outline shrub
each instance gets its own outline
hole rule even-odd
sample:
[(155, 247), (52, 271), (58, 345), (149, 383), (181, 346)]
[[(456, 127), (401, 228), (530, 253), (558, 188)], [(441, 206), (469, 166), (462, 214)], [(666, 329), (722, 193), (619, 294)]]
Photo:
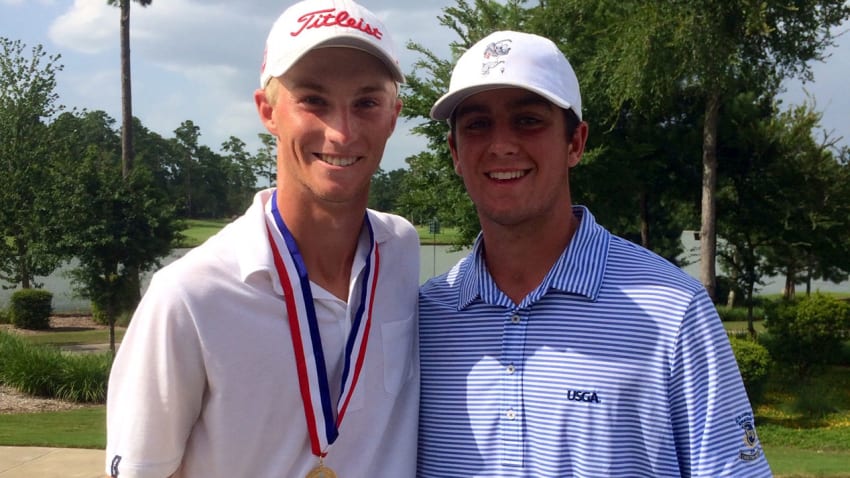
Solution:
[(53, 397), (60, 382), (62, 355), (57, 349), (46, 347), (38, 347), (27, 343), (22, 339), (9, 334), (1, 333), (3, 346), (0, 350), (0, 360), (4, 364), (0, 371), (0, 381), (26, 394), (44, 397)]
[(836, 298), (817, 293), (797, 301), (784, 301), (775, 304), (768, 309), (765, 325), (771, 334), (770, 347), (771, 355), (778, 361), (791, 367), (802, 376), (814, 369), (832, 363), (841, 357), (844, 335), (850, 327), (850, 306)]
[(52, 301), (53, 295), (51, 292), (41, 289), (22, 289), (13, 293), (10, 302), (9, 312), (12, 324), (17, 328), (38, 330), (50, 328), (49, 319), (52, 310)]
[(57, 387), (56, 396), (62, 399), (77, 402), (104, 403), (106, 398), (106, 389), (111, 361), (111, 353), (103, 354), (66, 354), (62, 365), (61, 376), (61, 384)]
[(10, 320), (8, 312), (6, 309), (0, 308), (0, 324), (9, 324)]
[(731, 337), (730, 342), (745, 386), (751, 402), (756, 403), (761, 399), (765, 384), (767, 380), (771, 362), (771, 358), (767, 348), (750, 339), (744, 338)]
[(30, 395), (81, 402), (101, 403), (105, 402), (106, 388), (111, 361), (111, 354), (64, 354), (57, 349), (50, 347), (31, 345), (18, 336), (0, 331), (0, 374), (0, 384), (8, 385), (23, 393)]

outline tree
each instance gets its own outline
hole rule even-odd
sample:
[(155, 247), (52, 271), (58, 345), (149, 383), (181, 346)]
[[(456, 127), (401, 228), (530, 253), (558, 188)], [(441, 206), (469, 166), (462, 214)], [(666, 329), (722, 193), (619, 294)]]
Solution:
[(377, 210), (387, 212), (397, 212), (397, 201), (399, 194), (402, 190), (407, 171), (403, 169), (398, 169), (387, 172), (380, 168), (373, 175), (370, 186), (368, 207)]
[(261, 145), (254, 157), (253, 166), (254, 174), (258, 179), (265, 180), (265, 184), (261, 184), (258, 186), (270, 188), (276, 186), (277, 157), (275, 152), (276, 150), (276, 141), (275, 137), (268, 133), (259, 133), (258, 136), (261, 142)]
[(840, 283), (850, 274), (850, 260), (845, 252), (850, 245), (850, 196), (848, 169), (835, 159), (828, 145), (815, 142), (813, 132), (818, 129), (820, 116), (811, 105), (802, 105), (781, 113), (774, 102), (757, 94), (741, 94), (722, 105), (727, 113), (721, 121), (720, 132), (727, 139), (718, 151), (718, 157), (725, 166), (718, 185), (718, 209), (724, 213), (717, 218), (718, 235), (725, 241), (718, 247), (718, 256), (743, 294), (747, 308), (750, 334), (755, 334), (752, 322), (753, 295), (761, 277), (782, 274), (787, 276), (785, 299), (793, 298), (793, 287), (801, 279), (822, 278)]
[(246, 150), (246, 144), (238, 138), (232, 136), (222, 145), (222, 149), (226, 154), (225, 158), (227, 165), (227, 180), (229, 184), (227, 198), (226, 214), (230, 216), (242, 213), (250, 204), (256, 188), (257, 178), (254, 172), (254, 159)]
[(48, 56), (41, 45), (32, 48), (30, 55), (26, 55), (24, 43), (0, 37), (0, 176), (3, 182), (0, 193), (0, 279), (14, 287), (19, 284), (23, 289), (37, 286), (34, 277), (49, 275), (59, 264), (59, 259), (50, 249), (53, 239), (43, 226), (52, 214), (52, 202), (47, 195), (53, 189), (49, 183), (49, 172), (55, 156), (52, 147), (54, 139), (48, 130), (47, 121), (64, 108), (57, 101), (55, 73), (62, 70), (58, 55)]
[[(415, 62), (413, 74), (407, 76), (402, 96), (405, 104), (402, 115), (407, 118), (425, 119), (423, 123), (413, 127), (413, 133), (428, 137), (428, 147), (426, 151), (406, 159), (409, 169), (404, 182), (405, 186), (397, 201), (398, 212), (409, 218), (416, 224), (423, 224), (435, 219), (446, 225), (458, 226), (460, 233), (458, 246), (470, 245), (481, 229), (473, 205), (466, 193), (462, 181), (455, 173), (446, 142), (448, 127), (446, 123), (430, 120), (429, 113), (431, 106), (448, 88), (453, 62), (441, 59), (421, 45), (411, 42), (408, 48), (421, 54), (423, 58)], [(522, 1), (510, 0), (503, 5), (493, 0), (477, 0), (471, 5), (464, 0), (458, 0), (456, 7), (446, 7), (439, 19), (440, 23), (454, 31), (461, 39), (450, 44), (453, 56), (457, 57), (476, 41), (497, 29), (521, 29), (527, 15), (520, 5)], [(424, 73), (423, 77), (418, 77), (416, 73)]]
[(833, 141), (826, 134), (821, 143), (815, 140), (813, 133), (819, 126), (821, 114), (815, 111), (813, 105), (804, 104), (781, 114), (777, 119), (778, 127), (784, 132), (781, 143), (783, 163), (777, 167), (775, 174), (784, 184), (784, 195), (779, 188), (769, 191), (773, 210), (781, 214), (776, 220), (781, 227), (776, 236), (776, 240), (769, 253), (771, 272), (783, 274), (787, 277), (783, 295), (787, 298), (794, 298), (796, 284), (806, 283), (809, 295), (811, 279), (822, 279), (839, 283), (847, 279), (850, 269), (850, 259), (846, 252), (850, 246), (850, 166), (837, 159)]
[(199, 144), (200, 128), (194, 124), (191, 120), (186, 120), (174, 131), (175, 135), (173, 142), (179, 158), (178, 163), (178, 171), (175, 177), (177, 184), (177, 188), (182, 191), (182, 198), (183, 204), (181, 209), (183, 217), (193, 217), (194, 212), (193, 195), (195, 186), (193, 182), (198, 161), (201, 145)]
[[(109, 5), (118, 5), (120, 9), (120, 50), (122, 105), (122, 177), (127, 177), (132, 167), (134, 156), (132, 137), (133, 116), (132, 111), (131, 76), (130, 29), (130, 8), (131, 0), (107, 0)], [(151, 4), (153, 0), (133, 0), (144, 8)]]
[(114, 352), (114, 326), (117, 315), (135, 307), (139, 272), (147, 271), (158, 265), (158, 260), (169, 253), (179, 231), (172, 206), (164, 190), (157, 185), (152, 174), (144, 164), (137, 164), (126, 178), (122, 177), (120, 156), (111, 145), (111, 141), (90, 143), (86, 134), (98, 129), (108, 137), (109, 123), (96, 113), (88, 113), (80, 117), (68, 115), (53, 124), (57, 132), (66, 132), (65, 160), (55, 171), (61, 181), (64, 198), (56, 207), (54, 247), (67, 259), (75, 258), (79, 264), (71, 272), (77, 293), (91, 300), (95, 309), (103, 313), (110, 327), (110, 345)]

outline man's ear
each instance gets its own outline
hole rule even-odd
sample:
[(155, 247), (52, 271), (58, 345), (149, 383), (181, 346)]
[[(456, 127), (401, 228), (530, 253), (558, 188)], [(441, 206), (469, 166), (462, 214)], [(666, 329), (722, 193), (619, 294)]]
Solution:
[(266, 128), (273, 136), (277, 137), (277, 126), (273, 117), (273, 106), (269, 102), (266, 93), (264, 89), (257, 89), (254, 93), (254, 99), (259, 118)]
[(457, 149), (455, 139), (450, 131), (447, 136), (447, 140), (452, 158), (454, 167), (456, 174), (462, 177), (462, 169), (459, 162), (458, 157)]
[(571, 168), (579, 164), (584, 151), (589, 132), (589, 128), (586, 122), (583, 121), (578, 124), (570, 141), (570, 149), (568, 155), (568, 167)]
[(392, 120), (390, 133), (394, 132), (397, 122), (398, 118), (403, 107), (403, 100), (400, 98), (396, 98), (396, 103), (394, 107), (395, 109), (395, 114)]

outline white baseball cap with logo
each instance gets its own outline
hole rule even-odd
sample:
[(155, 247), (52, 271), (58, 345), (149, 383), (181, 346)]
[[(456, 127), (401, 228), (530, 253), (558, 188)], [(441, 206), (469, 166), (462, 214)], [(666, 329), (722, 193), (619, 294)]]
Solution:
[(513, 87), (525, 89), (538, 94), (560, 107), (573, 110), (581, 121), (581, 99), (578, 80), (568, 60), (551, 40), (537, 35), (512, 31), (499, 31), (491, 34), (474, 44), (458, 60), (451, 77), (449, 91), (434, 104), (430, 112), (431, 117), (436, 120), (449, 120), (457, 106), (470, 96), (488, 90)]
[(351, 0), (304, 0), (289, 7), (275, 22), (267, 38), (260, 78), (261, 89), (265, 87), (271, 78), (281, 76), (303, 56), (313, 49), (331, 47), (346, 47), (358, 49), (374, 55), (385, 63), (394, 80), (400, 83), (404, 83), (404, 75), (399, 65), (395, 47), (391, 37), (382, 22), (371, 11)]

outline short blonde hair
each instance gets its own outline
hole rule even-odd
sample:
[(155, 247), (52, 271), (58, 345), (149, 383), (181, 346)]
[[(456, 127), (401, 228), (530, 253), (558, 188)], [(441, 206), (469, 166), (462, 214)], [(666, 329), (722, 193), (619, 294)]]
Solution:
[(277, 77), (272, 77), (268, 82), (264, 88), (265, 97), (269, 104), (274, 105), (276, 101), (279, 90), (281, 86), (281, 80)]

